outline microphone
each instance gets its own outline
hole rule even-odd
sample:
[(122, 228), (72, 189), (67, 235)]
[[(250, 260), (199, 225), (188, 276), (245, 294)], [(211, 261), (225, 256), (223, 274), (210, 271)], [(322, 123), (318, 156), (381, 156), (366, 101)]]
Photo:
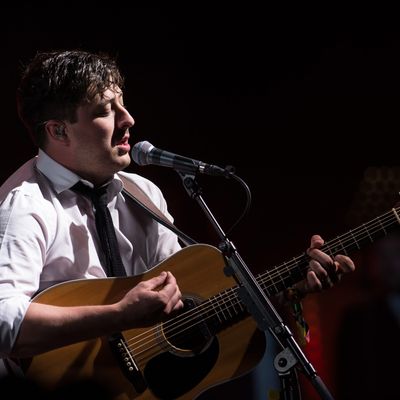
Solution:
[(223, 176), (227, 177), (233, 173), (229, 168), (224, 169), (215, 165), (209, 164), (163, 150), (157, 148), (147, 141), (143, 141), (135, 144), (132, 149), (131, 154), (133, 160), (140, 166), (151, 164), (160, 166), (169, 167), (181, 172), (194, 174), (198, 173), (216, 176)]

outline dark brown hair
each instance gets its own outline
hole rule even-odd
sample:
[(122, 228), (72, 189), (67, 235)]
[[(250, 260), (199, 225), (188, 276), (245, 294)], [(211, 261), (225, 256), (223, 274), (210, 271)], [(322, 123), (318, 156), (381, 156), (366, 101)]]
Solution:
[(116, 85), (123, 89), (123, 79), (114, 59), (107, 55), (100, 55), (78, 50), (73, 51), (45, 52), (37, 54), (25, 69), (19, 86), (17, 90), (17, 103), (19, 116), (28, 130), (33, 140), (39, 147), (43, 147), (45, 140), (44, 124), (51, 119), (67, 120), (71, 122), (76, 122), (76, 111), (78, 106), (92, 100), (98, 94), (102, 95), (111, 86)]

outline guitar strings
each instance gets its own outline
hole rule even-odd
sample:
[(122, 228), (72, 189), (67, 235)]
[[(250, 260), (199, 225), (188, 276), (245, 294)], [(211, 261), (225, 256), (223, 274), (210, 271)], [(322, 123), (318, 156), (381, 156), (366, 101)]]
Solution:
[[(352, 232), (352, 236), (355, 238), (356, 236), (359, 240), (361, 235), (358, 234), (356, 229)], [(375, 233), (371, 231), (367, 234), (368, 235), (363, 234), (363, 239), (368, 237), (371, 236), (369, 235)], [(191, 314), (190, 317), (194, 316), (193, 315), (193, 310), (195, 310), (196, 309), (191, 309), (185, 314)], [(174, 318), (163, 325), (169, 324), (167, 323), (172, 322), (171, 325), (172, 326), (174, 325), (173, 321), (175, 320), (173, 319), (180, 319), (178, 318)], [(204, 308), (204, 303), (200, 304), (197, 308), (196, 306), (197, 309)], [(374, 220), (374, 224), (377, 225), (376, 222), (383, 222), (383, 218), (381, 218), (381, 221)], [(341, 238), (343, 237), (338, 237), (339, 241), (343, 243), (346, 243)], [(175, 323), (176, 324), (181, 324), (182, 320), (182, 319)], [(225, 300), (230, 300), (228, 297), (227, 299), (223, 299), (225, 304), (228, 302)], [(204, 309), (197, 312), (200, 313), (204, 313)], [(234, 304), (230, 304), (229, 307), (233, 307), (236, 305)], [(364, 226), (358, 229), (361, 230), (359, 231), (364, 230)], [(270, 281), (272, 277), (271, 274), (268, 278)], [(145, 332), (141, 335), (148, 333), (149, 332)], [(235, 297), (237, 297), (236, 291), (235, 293)], [(398, 222), (395, 220), (393, 220), (393, 222)], [(326, 243), (326, 245), (327, 245), (332, 243)], [(264, 276), (269, 274), (267, 272)], [(266, 282), (261, 282), (261, 284), (262, 284)], [(275, 284), (271, 285), (275, 287)], [(223, 312), (223, 308), (221, 306), (221, 308)], [(189, 327), (184, 330), (191, 328)], [(227, 309), (229, 313), (229, 308)], [(130, 341), (135, 339), (135, 338), (130, 340)], [(381, 230), (382, 226), (379, 230)], [(154, 329), (158, 329), (160, 328), (156, 328)], [(377, 229), (375, 232), (378, 231)], [(289, 266), (289, 265), (290, 264), (286, 265)], [(383, 229), (384, 231), (384, 226)], [(224, 317), (225, 319), (225, 314)]]
[[(331, 241), (326, 243), (322, 247), (327, 248), (332, 253), (330, 249), (339, 246), (347, 253), (345, 248), (349, 246), (348, 241), (352, 245), (359, 240), (369, 239), (373, 241), (371, 235), (383, 230), (386, 234), (384, 223), (389, 227), (387, 220), (392, 219), (391, 223), (398, 223), (397, 216), (393, 216), (393, 209), (382, 216), (376, 218), (369, 223), (363, 225), (343, 235), (337, 237)], [(208, 315), (206, 319), (198, 321), (199, 316), (206, 313), (209, 314), (212, 309), (215, 313), (215, 307), (212, 302), (213, 297), (190, 310), (164, 323), (164, 331), (172, 332), (182, 326), (182, 321), (186, 324), (197, 319), (196, 323), (190, 325), (167, 338), (172, 338), (192, 328), (200, 323), (204, 323), (207, 319), (216, 317), (222, 322), (218, 311), (214, 314)], [(153, 334), (155, 330), (159, 333), (160, 329), (159, 325), (127, 341), (130, 342), (137, 339), (141, 336), (148, 335), (128, 346), (135, 357), (157, 346), (159, 348), (161, 344), (159, 340), (155, 340), (155, 344), (142, 350), (138, 354), (137, 352), (140, 348), (151, 343), (155, 339)], [(236, 288), (227, 289), (218, 295), (223, 301), (216, 301), (223, 314), (223, 319), (226, 319), (223, 306), (230, 302), (225, 311), (232, 317), (229, 309), (233, 307), (234, 314), (237, 313), (235, 306), (239, 306), (242, 312), (243, 307), (238, 296)], [(273, 272), (269, 271), (259, 275), (257, 281), (260, 277), (260, 285), (264, 285), (278, 276), (285, 283), (281, 273), (278, 269), (278, 265)], [(305, 258), (305, 252), (300, 256), (295, 258), (288, 263), (285, 263), (288, 274), (292, 268), (299, 268), (299, 260)], [(272, 282), (272, 284), (263, 288), (267, 290), (272, 287), (276, 290), (276, 284)], [(147, 339), (153, 339), (144, 343), (135, 348), (138, 344)], [(368, 230), (366, 225), (371, 225), (375, 230)], [(222, 293), (230, 292), (229, 296), (224, 296)], [(169, 349), (168, 344), (162, 350)], [(231, 301), (236, 299), (236, 304)]]
[[(168, 348), (168, 346), (164, 346), (164, 350), (167, 350)], [(154, 356), (150, 354), (149, 354), (147, 358)], [(232, 305), (229, 306), (230, 308)], [(236, 311), (235, 308), (234, 311)], [(228, 311), (229, 313), (229, 308)], [(234, 306), (234, 303), (233, 305)]]
[[(229, 308), (229, 307), (233, 307), (231, 306), (235, 307), (235, 304), (234, 303), (229, 305), (227, 310), (230, 315)], [(355, 232), (357, 231), (353, 231), (353, 235)], [(237, 297), (236, 295), (236, 291), (235, 293), (235, 297)], [(221, 308), (222, 310), (223, 312), (223, 308)], [(192, 310), (194, 309), (190, 310), (190, 311), (194, 311)], [(359, 236), (358, 234), (355, 235)], [(235, 308), (234, 311), (236, 312)], [(364, 238), (366, 237), (365, 235)], [(227, 302), (226, 300), (225, 303)], [(225, 314), (224, 317), (225, 319)], [(191, 327), (187, 328), (188, 329)], [(396, 222), (395, 220), (394, 222)], [(370, 233), (372, 233), (371, 231)], [(368, 234), (367, 236), (369, 236)], [(203, 303), (202, 305), (204, 305)], [(203, 309), (202, 311), (204, 311)], [(181, 322), (180, 320), (179, 322)], [(342, 241), (343, 243), (343, 240)], [(229, 298), (228, 299), (229, 301)]]
[[(228, 309), (228, 311), (230, 315), (229, 308), (230, 307), (234, 306), (233, 307), (233, 311), (236, 312), (235, 305), (234, 303), (229, 305), (227, 311)], [(148, 354), (146, 358), (148, 358), (146, 359), (150, 358), (157, 354), (155, 353), (151, 354)], [(163, 346), (163, 350), (168, 350), (168, 346), (164, 345), (166, 346)], [(241, 302), (237, 299), (236, 299), (238, 303)], [(144, 358), (140, 359), (143, 360), (144, 360)]]
[[(169, 334), (174, 331), (167, 326), (166, 325), (163, 329), (164, 334), (161, 334), (161, 325), (157, 325), (157, 334), (154, 338), (152, 334), (151, 340), (135, 348), (131, 344), (128, 347), (137, 364), (144, 362), (144, 364), (150, 359), (157, 355), (173, 348), (182, 349), (177, 345), (169, 344), (169, 341), (165, 340), (161, 340), (164, 335), (169, 339), (177, 338), (182, 340), (191, 335), (190, 330), (212, 318), (216, 318), (216, 314), (211, 315), (208, 313), (207, 317), (198, 321), (199, 317), (190, 319), (186, 322), (191, 322), (197, 319), (193, 324), (186, 327), (171, 335)], [(231, 292), (228, 297), (223, 298), (223, 302), (219, 302), (219, 306), (224, 316), (225, 322), (227, 321), (224, 311), (228, 313), (231, 319), (232, 315), (229, 309), (231, 308), (238, 316), (236, 307), (240, 307), (240, 311), (244, 311), (244, 307), (238, 297), (237, 288), (230, 288), (223, 292)], [(152, 343), (153, 341), (154, 344), (139, 351), (139, 348)], [(198, 315), (202, 316), (205, 312), (197, 312)], [(211, 305), (212, 306), (207, 308), (214, 310), (215, 312), (215, 307)], [(224, 309), (222, 305), (226, 305), (229, 301), (229, 305)], [(205, 301), (197, 307), (204, 306)], [(179, 322), (178, 328), (184, 325)], [(211, 298), (205, 302), (209, 302), (212, 298)], [(144, 353), (145, 353), (141, 358), (140, 355)], [(220, 317), (217, 318), (222, 322)], [(152, 349), (153, 353), (149, 353)], [(176, 323), (171, 325), (176, 325)]]
[[(374, 239), (370, 236), (378, 232), (383, 231), (387, 233), (382, 223), (386, 223), (386, 228), (395, 223), (400, 223), (398, 216), (392, 213), (397, 213), (400, 209), (396, 208), (395, 210), (391, 210), (379, 217), (377, 217), (368, 223), (364, 224), (357, 228), (337, 237), (326, 243), (319, 249), (326, 252), (333, 256), (343, 250), (347, 256), (346, 248), (350, 248), (354, 243), (360, 249), (358, 242), (365, 239), (370, 239), (371, 243)], [(286, 284), (282, 278), (283, 273), (279, 271), (286, 265), (287, 271), (290, 277), (293, 267), (299, 267), (300, 262), (305, 262), (307, 257), (306, 253), (304, 253), (298, 257), (294, 257), (292, 261), (274, 267), (270, 270), (266, 272), (266, 274), (271, 273), (273, 268), (275, 271), (275, 276), (271, 276), (271, 278), (276, 276), (280, 277), (284, 285)], [(376, 229), (374, 231), (368, 228)]]

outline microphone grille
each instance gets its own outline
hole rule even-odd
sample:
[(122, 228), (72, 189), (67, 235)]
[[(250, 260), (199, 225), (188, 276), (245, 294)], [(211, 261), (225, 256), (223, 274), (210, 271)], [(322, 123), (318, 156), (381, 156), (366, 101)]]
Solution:
[(132, 159), (139, 165), (147, 165), (150, 163), (148, 157), (149, 154), (154, 147), (152, 144), (147, 141), (142, 141), (135, 144), (132, 149), (131, 154)]

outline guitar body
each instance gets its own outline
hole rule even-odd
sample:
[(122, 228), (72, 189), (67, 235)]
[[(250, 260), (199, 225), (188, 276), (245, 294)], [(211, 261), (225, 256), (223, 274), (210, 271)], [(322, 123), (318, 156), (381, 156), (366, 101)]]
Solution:
[[(145, 387), (133, 384), (125, 376), (111, 348), (107, 337), (81, 342), (41, 354), (29, 359), (19, 360), (27, 378), (38, 383), (47, 390), (53, 390), (69, 384), (87, 380), (98, 383), (109, 391), (113, 399), (193, 399), (210, 387), (245, 374), (257, 365), (265, 353), (265, 337), (263, 332), (259, 331), (251, 317), (244, 317), (224, 328), (207, 340), (205, 345), (193, 350), (176, 346), (168, 339), (163, 330), (163, 324), (121, 332), (123, 341), (132, 351), (132, 360), (137, 371), (136, 375)], [(224, 260), (220, 251), (209, 245), (192, 245), (181, 250), (147, 273), (139, 276), (123, 278), (89, 279), (65, 282), (47, 289), (34, 298), (32, 302), (64, 306), (95, 305), (114, 303), (139, 282), (157, 275), (164, 270), (170, 270), (176, 278), (184, 298), (193, 298), (200, 302), (234, 286), (236, 282), (224, 275)]]
[[(253, 318), (249, 317), (240, 299), (238, 285), (224, 274), (225, 261), (221, 252), (212, 246), (199, 244), (184, 248), (147, 273), (136, 277), (76, 280), (53, 286), (37, 295), (32, 302), (63, 306), (100, 305), (111, 304), (121, 299), (125, 293), (141, 281), (156, 276), (163, 270), (169, 270), (175, 275), (183, 296), (185, 307), (179, 314), (162, 323), (149, 327), (118, 332), (110, 337), (103, 337), (67, 346), (41, 354), (32, 358), (18, 360), (27, 378), (52, 391), (70, 384), (87, 381), (96, 383), (107, 390), (113, 400), (144, 399), (194, 399), (211, 387), (248, 373), (258, 364), (264, 355), (266, 346), (264, 333), (258, 330)], [(361, 249), (362, 245), (371, 243), (375, 239), (386, 235), (392, 229), (400, 227), (400, 208), (393, 208), (382, 215), (324, 244), (320, 249), (333, 256)], [(305, 252), (300, 255), (257, 276), (258, 285), (270, 296), (277, 293), (305, 278), (309, 265), (309, 256)]]

